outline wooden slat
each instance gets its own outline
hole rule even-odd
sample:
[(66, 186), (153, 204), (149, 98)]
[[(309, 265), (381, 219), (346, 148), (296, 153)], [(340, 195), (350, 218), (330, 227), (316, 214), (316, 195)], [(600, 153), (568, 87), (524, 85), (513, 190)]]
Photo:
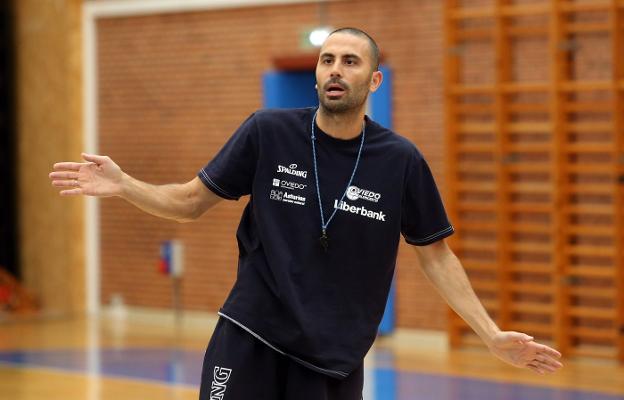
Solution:
[[(612, 76), (616, 82), (617, 89), (612, 94), (612, 106), (614, 130), (615, 134), (614, 175), (621, 174), (622, 163), (618, 163), (618, 151), (624, 150), (624, 91), (624, 55), (621, 50), (624, 45), (624, 1), (620, 0), (619, 2), (613, 1), (610, 13), (610, 22), (612, 26), (611, 45), (611, 51), (613, 59), (611, 65)], [(615, 325), (620, 328), (620, 335), (615, 341), (616, 358), (624, 365), (624, 254), (619, 252), (614, 264), (616, 272), (615, 279), (616, 294), (613, 298), (618, 307)], [(617, 186), (616, 203), (620, 205), (616, 210), (615, 218), (616, 224), (616, 231), (614, 237), (616, 243), (621, 244), (624, 240), (624, 212), (621, 205), (624, 201), (624, 189), (621, 184)]]
[(498, 271), (498, 265), (493, 262), (478, 262), (470, 260), (463, 260), (462, 265), (466, 270), (483, 271)]
[[(458, 141), (457, 126), (458, 121), (456, 108), (458, 99), (449, 95), (460, 80), (460, 61), (458, 52), (451, 53), (450, 50), (456, 47), (459, 43), (456, 26), (451, 17), (451, 13), (457, 6), (458, 0), (443, 0), (442, 9), (444, 19), (443, 30), (443, 37), (446, 54), (444, 61), (444, 93), (444, 109), (447, 120), (445, 127), (445, 139), (447, 151), (451, 155), (448, 159), (446, 165), (446, 172), (448, 183), (446, 187), (448, 213), (451, 220), (456, 220), (458, 215), (456, 204), (457, 197), (456, 186), (458, 176), (457, 171), (458, 159), (455, 145)], [(452, 326), (448, 330), (450, 346), (455, 347), (461, 344), (460, 332)], [(450, 245), (455, 248), (456, 241), (462, 237), (459, 232), (449, 240)], [(448, 315), (450, 320), (457, 317), (449, 307)]]
[(487, 222), (467, 221), (463, 221), (458, 224), (455, 224), (455, 230), (466, 231), (489, 232), (495, 232), (499, 226), (497, 222)]
[(590, 0), (592, 1), (578, 2), (569, 1), (560, 3), (559, 7), (560, 11), (567, 13), (575, 13), (583, 11), (608, 11), (611, 5), (609, 1), (599, 0)]
[(510, 191), (516, 193), (521, 192), (525, 192), (535, 194), (537, 193), (542, 194), (551, 194), (556, 188), (554, 185), (548, 182), (514, 182), (510, 184)]
[(548, 133), (552, 132), (553, 126), (551, 123), (545, 122), (517, 122), (508, 124), (508, 129), (510, 133)]
[(510, 285), (510, 290), (515, 293), (530, 293), (547, 294), (549, 295), (555, 293), (555, 288), (551, 285), (546, 285), (529, 283), (515, 282), (511, 282)]
[(553, 328), (552, 324), (542, 324), (529, 322), (517, 321), (512, 321), (508, 327), (509, 330), (524, 332), (528, 333), (532, 335), (538, 334), (547, 335), (551, 335), (553, 332)]
[(494, 150), (494, 144), (476, 143), (457, 143), (456, 146), (458, 153), (492, 153)]
[(549, 87), (548, 82), (510, 82), (508, 83), (501, 84), (501, 88), (504, 93), (523, 93), (542, 92), (546, 93)]
[(489, 181), (464, 181), (457, 184), (456, 188), (459, 193), (463, 192), (476, 193), (496, 193), (496, 186), (495, 182)]
[(602, 288), (581, 286), (570, 286), (567, 290), (570, 295), (575, 296), (579, 296), (588, 298), (592, 298), (611, 299), (615, 298), (617, 294), (615, 288), (603, 287)]
[(451, 19), (455, 20), (476, 19), (488, 18), (494, 16), (494, 9), (490, 7), (465, 7), (451, 10), (449, 14)]
[(522, 173), (533, 172), (543, 172), (545, 173), (553, 171), (550, 163), (540, 162), (521, 162), (523, 163), (515, 162), (510, 162), (505, 166), (508, 172)]
[(564, 25), (564, 30), (568, 33), (572, 34), (579, 33), (593, 33), (608, 32), (611, 30), (611, 26), (607, 23), (568, 22), (568, 23)]
[(532, 253), (544, 254), (544, 253), (548, 254), (552, 252), (553, 246), (549, 243), (533, 243), (527, 242), (525, 243), (515, 242), (510, 245), (512, 250), (515, 252)]
[(610, 163), (604, 162), (606, 163), (581, 163), (569, 164), (565, 167), (568, 172), (581, 173), (586, 173), (584, 174), (593, 173), (600, 173), (608, 175), (612, 175), (613, 171), (613, 167)]
[(592, 307), (572, 306), (569, 309), (569, 315), (575, 317), (591, 318), (595, 319), (606, 320), (614, 320), (616, 317), (616, 310), (612, 309)]
[(607, 226), (585, 225), (569, 225), (567, 229), (567, 234), (586, 235), (590, 236), (595, 235), (599, 235), (610, 236), (614, 235), (615, 231), (615, 226)]
[(579, 205), (569, 204), (562, 207), (562, 211), (567, 214), (577, 214), (598, 215), (602, 215), (611, 216), (614, 212), (614, 207), (609, 205), (585, 205), (587, 204)]
[(497, 208), (496, 203), (487, 203), (467, 202), (459, 202), (457, 206), (458, 210), (463, 211), (479, 211), (481, 212), (486, 211), (490, 211), (495, 212)]
[(552, 146), (550, 143), (530, 142), (517, 142), (510, 144), (510, 151), (514, 152), (531, 153), (543, 153), (551, 151)]
[(560, 90), (567, 92), (572, 92), (595, 91), (605, 91), (610, 90), (614, 87), (612, 81), (565, 81), (560, 86)]
[(610, 132), (613, 130), (613, 126), (612, 122), (575, 122), (573, 123), (568, 123), (564, 125), (565, 129), (570, 132), (586, 133), (603, 132)]
[(618, 334), (616, 329), (601, 329), (585, 327), (574, 327), (570, 329), (570, 335), (577, 338), (601, 339), (614, 340), (618, 338)]
[(481, 240), (464, 239), (460, 241), (461, 250), (481, 251), (488, 252), (495, 252), (499, 249), (496, 242), (489, 242)]
[(493, 35), (492, 29), (488, 28), (467, 28), (463, 29), (458, 29), (456, 32), (457, 40), (463, 42), (474, 40), (491, 40)]
[[(553, 178), (557, 184), (559, 190), (554, 194), (554, 199), (557, 204), (564, 204), (566, 199), (564, 193), (567, 181), (565, 177), (565, 161), (561, 150), (565, 142), (565, 136), (562, 127), (565, 121), (565, 112), (563, 108), (564, 100), (561, 88), (563, 80), (570, 79), (569, 75), (571, 70), (569, 55), (561, 51), (561, 45), (567, 38), (562, 29), (564, 18), (559, 11), (557, 1), (551, 1), (552, 9), (549, 20), (549, 56), (551, 60), (549, 64), (549, 73), (551, 81), (551, 89), (549, 93), (550, 119), (554, 125), (553, 134), (556, 150), (552, 157)], [(562, 317), (568, 305), (565, 293), (565, 286), (561, 284), (560, 280), (555, 280), (556, 286), (554, 304), (555, 310), (553, 337), (558, 348), (565, 354), (572, 344), (566, 331), (566, 324)], [(551, 257), (553, 267), (551, 277), (560, 275), (564, 264), (561, 248), (564, 243), (560, 235), (555, 235), (554, 251)], [(563, 216), (559, 209), (556, 209), (551, 218), (555, 231), (565, 231), (568, 219)]]
[(484, 114), (489, 114), (493, 112), (493, 108), (491, 104), (480, 104), (463, 103), (455, 105), (455, 111), (459, 114), (477, 114), (479, 115)]
[[(495, 133), (495, 128), (494, 123), (477, 123), (474, 122), (470, 123), (461, 123), (457, 125), (458, 133)], [(464, 145), (463, 143), (459, 145)]]
[(555, 309), (554, 305), (549, 303), (541, 303), (519, 302), (513, 302), (509, 305), (512, 311), (530, 314), (547, 315), (551, 315), (554, 313)]
[(450, 93), (457, 95), (476, 94), (491, 94), (494, 90), (494, 85), (465, 85), (455, 84), (450, 87)]
[(567, 245), (564, 249), (565, 254), (569, 256), (584, 256), (613, 257), (616, 253), (616, 249), (611, 246), (602, 246), (580, 245)]
[[(509, 17), (527, 16), (546, 15), (550, 9), (547, 4), (517, 4), (502, 7), (501, 10), (502, 15)], [(455, 20), (478, 19), (491, 18), (496, 15), (495, 8), (486, 6), (486, 7), (474, 7), (464, 7), (451, 10), (450, 15), (451, 19)]]
[(526, 263), (515, 262), (510, 265), (510, 270), (516, 272), (526, 273), (547, 274), (553, 274), (553, 266), (549, 264), (537, 263)]
[(520, 223), (514, 222), (510, 224), (509, 228), (511, 232), (530, 233), (542, 233), (540, 234), (549, 233), (553, 233), (553, 227), (547, 224), (541, 224), (524, 222)]
[[(505, 7), (506, 0), (495, 0), (496, 12), (494, 50), (496, 62), (494, 77), (496, 87), (495, 104), (495, 117), (497, 132), (497, 142), (499, 151), (496, 155), (500, 161), (509, 148), (509, 140), (510, 127), (507, 110), (508, 98), (505, 94), (506, 87), (512, 76), (512, 68), (510, 55), (512, 51), (506, 33), (508, 25), (503, 17), (505, 10), (510, 10)], [(499, 277), (500, 290), (498, 297), (500, 307), (498, 315), (499, 323), (505, 325), (511, 318), (508, 307), (509, 301), (508, 291), (509, 277), (506, 270), (510, 259), (509, 245), (511, 241), (507, 231), (509, 215), (508, 208), (510, 199), (507, 195), (509, 188), (509, 178), (505, 172), (504, 165), (499, 163), (497, 182), (499, 187), (498, 206), (498, 218), (501, 223), (498, 240), (499, 251), (495, 254), (501, 270)]]
[(467, 162), (465, 163), (458, 163), (457, 171), (464, 173), (484, 173), (486, 174), (495, 172), (495, 164), (491, 163), (481, 163)]
[(595, 112), (606, 113), (612, 111), (612, 106), (611, 102), (599, 101), (589, 103), (581, 102), (574, 102), (566, 103), (562, 106), (566, 112)]
[(568, 190), (570, 193), (587, 194), (614, 195), (616, 192), (617, 187), (614, 184), (610, 183), (579, 183), (575, 184), (568, 184)]
[(524, 113), (548, 113), (548, 105), (541, 103), (512, 103), (507, 105), (509, 112)]
[(483, 280), (471, 279), (471, 285), (475, 290), (482, 291), (496, 292), (500, 290), (500, 284), (496, 281), (490, 281), (492, 280), (487, 281)]
[(603, 358), (614, 359), (617, 353), (615, 348), (604, 348), (593, 346), (594, 347), (586, 346), (581, 346), (570, 349), (569, 353), (573, 356), (587, 357), (598, 358)]
[(568, 153), (584, 154), (597, 153), (609, 153), (613, 151), (613, 145), (610, 143), (570, 143), (565, 146), (564, 151)]
[(549, 4), (541, 3), (535, 3), (531, 4), (530, 3), (526, 4), (517, 4), (509, 5), (501, 7), (502, 15), (509, 17), (529, 16), (546, 15), (549, 13), (550, 9)]
[(506, 32), (508, 36), (513, 37), (532, 37), (536, 36), (540, 37), (548, 35), (548, 29), (543, 26), (513, 26), (507, 28)]
[(610, 278), (614, 277), (615, 273), (612, 269), (602, 267), (586, 266), (575, 266), (567, 269), (566, 274), (568, 276), (575, 277), (598, 278)]
[(554, 209), (553, 205), (549, 204), (537, 203), (512, 203), (509, 207), (510, 210), (515, 212), (536, 213), (540, 214), (547, 213), (553, 213)]

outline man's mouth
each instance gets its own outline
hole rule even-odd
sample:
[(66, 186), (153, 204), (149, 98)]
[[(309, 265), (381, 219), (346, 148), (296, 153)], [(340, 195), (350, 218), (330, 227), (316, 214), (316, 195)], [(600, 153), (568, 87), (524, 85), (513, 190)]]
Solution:
[(328, 97), (339, 97), (343, 95), (345, 91), (345, 88), (341, 85), (336, 83), (332, 83), (332, 84), (327, 85), (325, 89)]

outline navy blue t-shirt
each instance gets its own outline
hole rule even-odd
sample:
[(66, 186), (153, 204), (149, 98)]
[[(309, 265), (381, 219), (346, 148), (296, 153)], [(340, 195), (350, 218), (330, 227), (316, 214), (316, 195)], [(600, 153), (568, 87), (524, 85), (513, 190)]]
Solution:
[(208, 188), (221, 197), (234, 199), (251, 194), (237, 232), (239, 255), (237, 281), (219, 313), (274, 349), (317, 371), (336, 377), (345, 377), (360, 364), (373, 342), (384, 310), (394, 271), (400, 235), (411, 245), (428, 245), (453, 233), (429, 167), (421, 154), (411, 142), (367, 118), (365, 140), (358, 169), (343, 202), (339, 202), (351, 175), (362, 136), (349, 140), (334, 139), (316, 127), (318, 172), (325, 219), (338, 209), (327, 230), (329, 244), (327, 252), (320, 245), (321, 221), (315, 182), (311, 138), (311, 125), (315, 108), (285, 110), (264, 110), (256, 112), (245, 121), (211, 162), (198, 172), (198, 176)]

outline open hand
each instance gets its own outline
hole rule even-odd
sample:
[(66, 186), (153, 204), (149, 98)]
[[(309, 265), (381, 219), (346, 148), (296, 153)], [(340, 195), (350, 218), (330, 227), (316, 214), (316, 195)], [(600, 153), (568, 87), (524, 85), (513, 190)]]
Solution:
[(558, 360), (561, 358), (561, 354), (557, 351), (547, 346), (534, 342), (532, 337), (522, 333), (509, 331), (505, 332), (499, 332), (492, 340), (489, 346), (491, 352), (500, 359), (514, 366), (522, 368), (527, 368), (540, 374), (553, 373), (563, 366)]
[(62, 188), (60, 195), (68, 196), (75, 195), (84, 195), (106, 197), (115, 196), (121, 194), (121, 182), (123, 177), (123, 173), (119, 166), (107, 156), (94, 155), (82, 153), (82, 157), (87, 162), (62, 162), (54, 164), (54, 171), (49, 174), (53, 186)]

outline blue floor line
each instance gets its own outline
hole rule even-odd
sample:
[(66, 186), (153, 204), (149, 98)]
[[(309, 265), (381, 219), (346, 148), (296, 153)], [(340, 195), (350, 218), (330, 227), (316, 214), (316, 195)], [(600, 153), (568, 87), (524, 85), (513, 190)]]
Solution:
[[(203, 353), (196, 351), (154, 348), (127, 348), (123, 349), (102, 349), (92, 352), (83, 350), (65, 349), (34, 351), (0, 351), (0, 362), (21, 367), (43, 367), (75, 372), (90, 373), (97, 373), (105, 377), (118, 377), (153, 381), (161, 383), (199, 386)], [(624, 400), (624, 396), (613, 395), (589, 391), (556, 388), (514, 383), (505, 383), (481, 379), (399, 370), (394, 369), (388, 359), (382, 356), (382, 367), (375, 368), (372, 372), (374, 379), (374, 398), (365, 400), (554, 400)]]

